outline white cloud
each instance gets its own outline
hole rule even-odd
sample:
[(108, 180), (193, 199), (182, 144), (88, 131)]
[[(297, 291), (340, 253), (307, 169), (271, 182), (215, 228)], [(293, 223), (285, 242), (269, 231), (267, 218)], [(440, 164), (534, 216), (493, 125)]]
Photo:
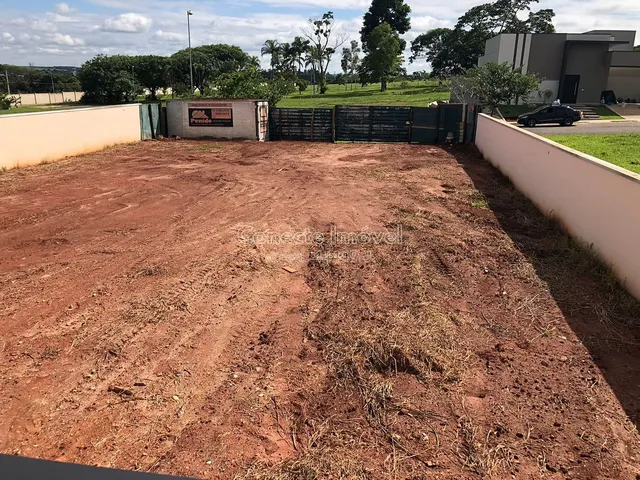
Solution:
[(54, 55), (62, 55), (68, 52), (65, 52), (67, 51), (58, 48), (44, 47), (36, 47), (36, 51), (43, 53)]
[(154, 33), (152, 39), (161, 42), (176, 43), (183, 43), (187, 41), (187, 34), (171, 32), (164, 31), (160, 29)]
[(2, 37), (3, 42), (12, 43), (16, 40), (15, 39), (11, 33), (7, 32), (3, 32)]
[(132, 33), (139, 33), (148, 31), (152, 23), (152, 20), (146, 16), (134, 13), (126, 13), (114, 18), (109, 18), (105, 20), (102, 28), (104, 31)]
[(64, 35), (56, 32), (52, 39), (53, 43), (59, 45), (74, 46), (85, 45), (85, 40), (78, 38), (74, 38), (69, 35)]
[(371, 0), (257, 0), (261, 3), (271, 5), (291, 8), (292, 6), (315, 7), (323, 7), (325, 12), (328, 9), (346, 9), (366, 11), (371, 4)]
[(72, 8), (66, 3), (63, 2), (61, 3), (56, 4), (54, 9), (56, 13), (61, 14), (66, 14), (71, 13), (76, 11), (76, 9)]
[(53, 23), (45, 19), (40, 18), (32, 22), (31, 27), (34, 31), (51, 32), (57, 32), (57, 26)]
[(57, 13), (50, 13), (48, 18), (51, 18), (53, 22), (58, 23), (72, 23), (79, 22), (80, 20), (76, 18), (65, 15), (61, 15)]
[[(193, 46), (210, 43), (227, 43), (238, 46), (251, 55), (259, 55), (260, 47), (266, 39), (275, 38), (282, 42), (289, 41), (301, 34), (300, 27), (306, 24), (307, 19), (330, 9), (336, 11), (336, 20), (350, 39), (358, 39), (364, 13), (369, 7), (371, 0), (223, 0), (219, 2), (193, 2), (189, 6), (181, 0), (82, 0), (95, 7), (85, 10), (75, 11), (82, 3), (74, 0), (53, 0), (48, 3), (49, 8), (34, 8), (29, 0), (13, 2), (10, 8), (3, 6), (7, 1), (0, 0), (0, 48), (4, 48), (0, 61), (19, 64), (32, 63), (47, 65), (55, 64), (78, 65), (99, 53), (118, 54), (151, 54), (168, 55), (187, 46), (186, 8), (193, 8), (194, 15), (191, 20)], [(554, 22), (558, 31), (578, 33), (592, 29), (616, 28), (640, 31), (640, 0), (541, 0), (533, 9), (553, 8), (558, 15)], [(412, 28), (403, 38), (409, 42), (418, 35), (432, 28), (453, 26), (461, 15), (471, 7), (490, 0), (448, 0), (444, 2), (429, 0), (405, 0), (411, 7)], [(339, 55), (335, 55), (329, 68), (332, 72), (340, 69)], [(2, 37), (2, 32), (9, 33), (14, 39), (13, 43)], [(404, 64), (411, 71), (425, 66)], [(263, 66), (268, 67), (269, 57), (262, 57)], [(119, 35), (111, 32), (137, 33), (137, 35)]]
[(19, 37), (20, 42), (27, 43), (41, 40), (41, 37), (38, 35), (34, 35), (26, 33), (22, 33)]

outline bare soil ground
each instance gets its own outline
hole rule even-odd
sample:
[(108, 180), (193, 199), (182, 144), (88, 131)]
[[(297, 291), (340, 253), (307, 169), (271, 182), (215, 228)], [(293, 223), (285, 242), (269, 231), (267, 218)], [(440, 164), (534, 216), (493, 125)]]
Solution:
[[(585, 249), (566, 237), (470, 148), (445, 149), (406, 145), (346, 145), (287, 143), (222, 143), (178, 141), (116, 147), (95, 154), (0, 175), (0, 452), (63, 461), (215, 479), (407, 479), (526, 478), (633, 479), (639, 476), (640, 449), (637, 425), (640, 418), (640, 308)], [(331, 237), (330, 232), (397, 232), (402, 227), (401, 242), (376, 242), (371, 235)], [(286, 237), (286, 232), (308, 232), (306, 239)]]

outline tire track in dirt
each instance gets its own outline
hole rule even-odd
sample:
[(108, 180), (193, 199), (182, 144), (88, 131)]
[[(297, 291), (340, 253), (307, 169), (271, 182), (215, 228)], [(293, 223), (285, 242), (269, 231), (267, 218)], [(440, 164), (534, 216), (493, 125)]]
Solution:
[[(471, 152), (404, 145), (350, 145), (218, 143), (213, 151), (206, 142), (149, 142), (0, 176), (0, 266), (1, 343), (0, 390), (8, 393), (0, 408), (0, 452), (207, 478), (298, 478), (294, 472), (353, 478), (455, 478), (521, 476), (525, 478), (626, 478), (637, 473), (638, 437), (607, 380), (589, 355), (590, 349), (627, 363), (634, 353), (583, 344), (567, 324), (574, 315), (593, 325), (591, 335), (613, 341), (634, 336), (614, 323), (631, 312), (598, 296), (603, 284), (578, 262), (579, 255), (561, 245), (562, 237), (517, 195), (490, 180), (496, 175)], [(244, 232), (330, 232), (392, 231), (403, 226), (402, 245), (340, 245), (329, 248), (291, 243), (253, 245), (240, 237)], [(522, 245), (542, 256), (571, 256), (554, 271), (590, 293), (587, 307), (569, 296), (571, 291), (553, 292)], [(508, 205), (515, 223), (507, 235), (500, 212)], [(114, 215), (107, 215), (121, 202), (138, 205)]]

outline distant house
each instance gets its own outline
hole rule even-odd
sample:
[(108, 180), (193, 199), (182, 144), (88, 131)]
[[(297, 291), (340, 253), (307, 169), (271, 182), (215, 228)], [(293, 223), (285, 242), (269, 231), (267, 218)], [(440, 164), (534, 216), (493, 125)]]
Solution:
[[(633, 52), (636, 31), (595, 30), (579, 34), (502, 34), (487, 40), (485, 48), (485, 55), (479, 58), (478, 65), (490, 62), (502, 63), (508, 62), (517, 68), (521, 66), (524, 72), (533, 73), (544, 79), (541, 88), (551, 90), (553, 99), (559, 98), (564, 103), (600, 103), (603, 91), (612, 90), (617, 97), (640, 99), (640, 52)], [(532, 101), (536, 102), (542, 100), (536, 96)]]

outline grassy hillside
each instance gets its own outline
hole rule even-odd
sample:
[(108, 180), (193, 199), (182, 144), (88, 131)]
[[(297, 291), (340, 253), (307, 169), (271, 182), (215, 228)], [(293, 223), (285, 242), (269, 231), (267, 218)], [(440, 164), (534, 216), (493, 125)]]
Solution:
[(434, 101), (450, 100), (450, 91), (448, 87), (439, 87), (437, 82), (421, 82), (400, 82), (390, 83), (386, 92), (380, 92), (380, 85), (376, 84), (363, 87), (359, 85), (349, 85), (345, 91), (345, 85), (329, 85), (329, 90), (323, 95), (317, 94), (313, 95), (311, 86), (301, 95), (297, 93), (289, 96), (278, 103), (278, 107), (287, 108), (309, 108), (330, 107), (336, 105), (396, 105), (425, 106)]

